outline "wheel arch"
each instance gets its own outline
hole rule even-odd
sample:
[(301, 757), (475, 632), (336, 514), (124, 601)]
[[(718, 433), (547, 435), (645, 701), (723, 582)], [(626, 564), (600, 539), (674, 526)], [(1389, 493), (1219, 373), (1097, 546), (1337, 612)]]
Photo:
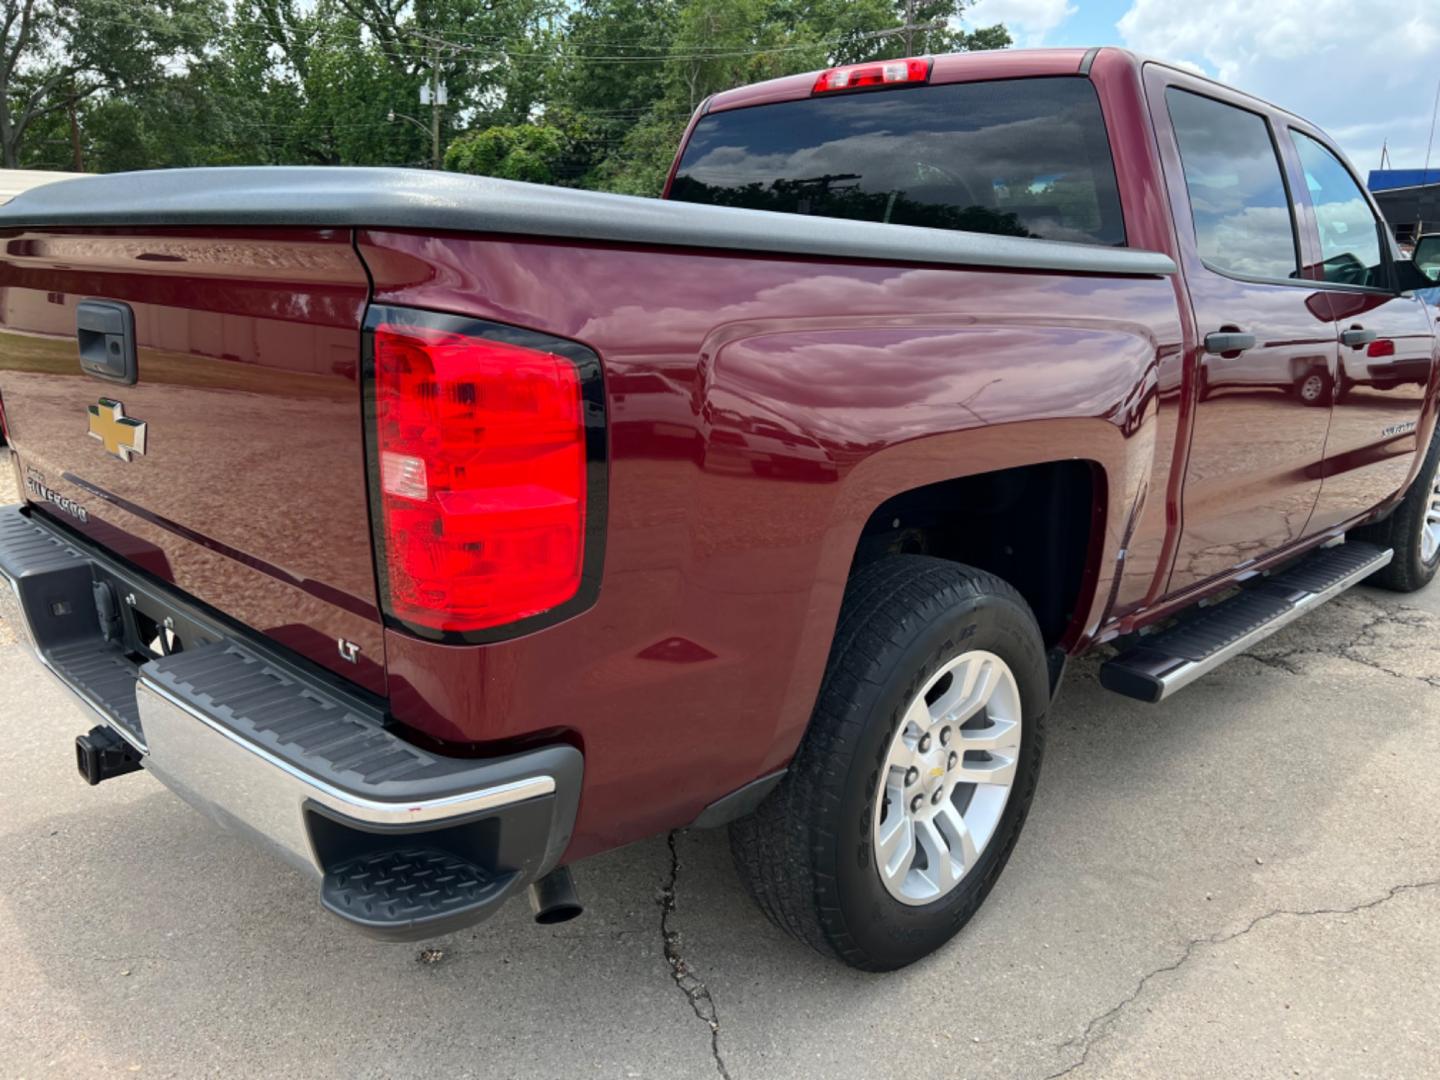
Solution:
[[(1084, 552), (1065, 584), (1072, 586), (1072, 617), (1046, 635), (1047, 646), (1057, 645), (1068, 650), (1088, 641), (1109, 603), (1125, 538), (1148, 489), (1150, 461), (1131, 431), (1106, 419), (1057, 418), (1020, 422), (936, 435), (884, 448), (860, 461), (845, 479), (834, 508), (841, 550), (827, 550), (822, 581), (839, 585), (833, 614), (837, 616), (844, 584), (873, 551), (875, 534), (885, 531), (885, 513), (918, 498), (993, 489), (992, 503), (1010, 498), (1015, 511), (1034, 506), (1033, 499), (1070, 495), (1065, 543)], [(983, 527), (994, 532), (1017, 526), (1024, 514), (992, 515)], [(982, 556), (970, 564), (1011, 581), (998, 562)], [(954, 518), (951, 527), (976, 529), (976, 525)], [(1085, 484), (1083, 493), (1074, 491), (1076, 481)]]
[(861, 548), (869, 543), (867, 528), (887, 506), (933, 486), (975, 484), (985, 477), (1014, 470), (1035, 469), (1052, 477), (1084, 474), (1088, 481), (1088, 525), (1080, 542), (1086, 552), (1076, 580), (1065, 579), (1073, 591), (1068, 619), (1045, 635), (1047, 645), (1071, 653), (1091, 638), (1109, 605), (1118, 573), (1122, 534), (1134, 521), (1134, 510), (1149, 473), (1134, 460), (1126, 431), (1107, 419), (1059, 418), (1021, 422), (930, 436), (884, 448), (862, 459), (840, 483), (811, 589), (806, 624), (781, 706), (766, 769), (785, 765), (804, 732), (817, 699), (847, 584), (854, 569), (865, 564)]
[(1063, 648), (1087, 612), (1085, 586), (1098, 578), (1095, 563), (1103, 550), (1105, 475), (1098, 462), (1073, 458), (1018, 466), (955, 477), (896, 493), (871, 512), (856, 542), (849, 577), (876, 560), (895, 554), (924, 554), (988, 571), (1015, 587), (1034, 612), (1047, 648)]

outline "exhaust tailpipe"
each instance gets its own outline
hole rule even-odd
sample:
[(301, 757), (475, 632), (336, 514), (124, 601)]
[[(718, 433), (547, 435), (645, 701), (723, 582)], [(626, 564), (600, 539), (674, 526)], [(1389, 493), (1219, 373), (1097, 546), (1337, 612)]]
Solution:
[(577, 894), (572, 876), (567, 867), (559, 867), (533, 883), (529, 886), (529, 897), (535, 921), (543, 926), (566, 922), (583, 914), (583, 907)]

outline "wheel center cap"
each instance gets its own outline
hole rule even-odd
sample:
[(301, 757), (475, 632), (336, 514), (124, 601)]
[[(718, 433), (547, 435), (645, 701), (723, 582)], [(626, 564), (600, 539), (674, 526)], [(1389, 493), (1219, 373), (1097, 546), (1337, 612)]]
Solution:
[(946, 751), (932, 751), (922, 756), (918, 765), (921, 774), (920, 781), (927, 795), (932, 795), (944, 785), (946, 773), (945, 763), (946, 759)]

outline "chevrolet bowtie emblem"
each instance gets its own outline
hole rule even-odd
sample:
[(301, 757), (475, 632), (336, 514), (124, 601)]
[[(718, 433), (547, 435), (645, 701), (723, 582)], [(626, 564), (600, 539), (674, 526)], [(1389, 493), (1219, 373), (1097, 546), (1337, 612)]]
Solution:
[(89, 405), (89, 435), (102, 443), (106, 451), (127, 462), (132, 459), (132, 455), (145, 453), (146, 423), (124, 416), (123, 403), (100, 397), (98, 405)]

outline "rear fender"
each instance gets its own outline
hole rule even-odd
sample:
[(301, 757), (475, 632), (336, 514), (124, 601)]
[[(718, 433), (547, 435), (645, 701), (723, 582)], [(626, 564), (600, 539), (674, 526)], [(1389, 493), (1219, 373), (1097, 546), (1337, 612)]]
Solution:
[[(877, 507), (898, 494), (930, 484), (1025, 465), (1078, 459), (1096, 467), (1096, 500), (1089, 537), (1056, 537), (1056, 543), (1086, 543), (1089, 553), (1077, 617), (1062, 641), (1070, 647), (1093, 634), (1110, 599), (1124, 538), (1147, 494), (1155, 448), (1156, 366), (1154, 342), (1132, 328), (963, 323), (919, 326), (870, 321), (865, 325), (755, 333), (755, 327), (728, 327), (703, 355), (714, 357), (703, 377), (705, 476), (748, 471), (777, 480), (789, 480), (785, 514), (807, 574), (803, 622), (766, 769), (782, 764), (793, 752), (813, 709), (860, 532)], [(774, 564), (775, 581), (756, 584), (781, 596), (793, 590), (801, 567), (780, 559)]]

